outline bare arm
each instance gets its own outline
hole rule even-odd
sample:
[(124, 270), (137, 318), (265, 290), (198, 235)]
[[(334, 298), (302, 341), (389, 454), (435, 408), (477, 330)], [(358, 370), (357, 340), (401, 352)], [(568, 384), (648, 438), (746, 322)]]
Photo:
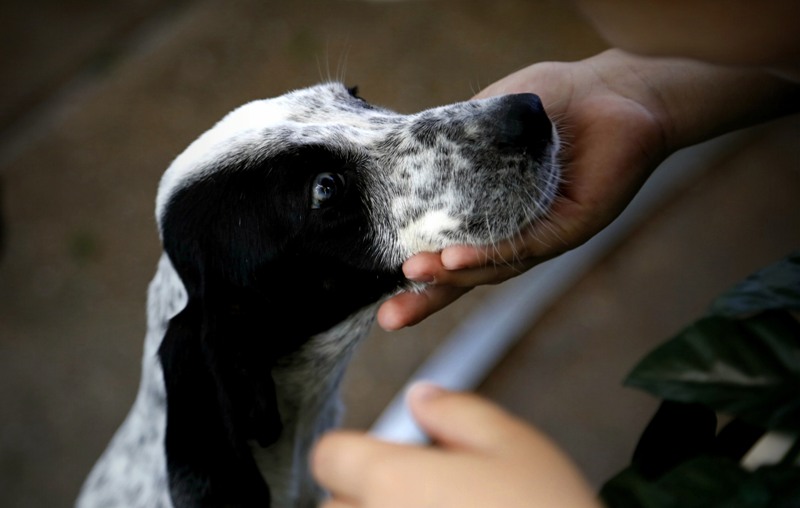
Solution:
[(379, 311), (378, 321), (385, 329), (395, 329), (415, 323), (448, 304), (476, 285), (498, 283), (518, 274), (545, 260), (582, 244), (610, 223), (627, 205), (651, 173), (666, 156), (679, 149), (729, 131), (797, 111), (800, 100), (799, 85), (758, 69), (725, 67), (691, 60), (641, 57), (618, 50), (611, 50), (583, 61), (571, 63), (541, 63), (521, 70), (487, 87), (477, 97), (532, 91), (540, 95), (548, 112), (556, 121), (568, 145), (564, 153), (565, 177), (561, 198), (556, 204), (549, 219), (533, 226), (522, 241), (506, 242), (498, 248), (451, 247), (440, 253), (423, 253), (408, 260), (403, 267), (407, 277), (433, 284), (424, 292), (418, 294), (404, 293), (386, 302)]

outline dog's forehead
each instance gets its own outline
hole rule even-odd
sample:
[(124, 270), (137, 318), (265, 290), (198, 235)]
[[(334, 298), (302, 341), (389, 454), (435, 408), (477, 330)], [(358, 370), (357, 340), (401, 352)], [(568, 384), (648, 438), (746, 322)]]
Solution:
[[(234, 152), (242, 148), (269, 149), (268, 143), (274, 142), (278, 150), (282, 148), (281, 143), (308, 138), (314, 132), (327, 128), (334, 132), (338, 129), (367, 128), (374, 131), (376, 117), (394, 118), (401, 116), (388, 110), (371, 107), (365, 109), (363, 101), (351, 95), (342, 84), (332, 83), (292, 91), (278, 97), (254, 101), (243, 105), (228, 114), (189, 148), (204, 149), (212, 157)], [(199, 153), (192, 153), (196, 160), (203, 160)], [(292, 136), (291, 140), (282, 139), (286, 136)]]
[(214, 171), (237, 164), (262, 160), (294, 145), (322, 143), (334, 146), (338, 140), (350, 142), (357, 138), (365, 145), (380, 136), (381, 127), (394, 123), (403, 117), (391, 111), (370, 106), (351, 94), (345, 86), (339, 83), (328, 83), (296, 90), (274, 98), (252, 101), (233, 110), (186, 148), (172, 163), (163, 176), (159, 188), (156, 211), (159, 216), (169, 198), (176, 189)]

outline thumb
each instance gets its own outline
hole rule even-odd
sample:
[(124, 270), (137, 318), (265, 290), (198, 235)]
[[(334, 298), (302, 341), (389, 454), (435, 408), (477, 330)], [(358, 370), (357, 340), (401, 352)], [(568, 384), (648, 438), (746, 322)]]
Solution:
[[(492, 503), (481, 502), (479, 497), (472, 497), (472, 504), (448, 504), (448, 506), (553, 506), (598, 507), (591, 488), (570, 459), (543, 434), (485, 399), (471, 394), (451, 392), (427, 383), (418, 383), (410, 389), (407, 397), (409, 406), (416, 420), (441, 449), (448, 453), (439, 456), (457, 456), (458, 462), (473, 472), (479, 471), (482, 479), (492, 478), (484, 485), (490, 485), (488, 492), (491, 500), (498, 501), (497, 493), (510, 494), (514, 502)], [(489, 470), (475, 466), (482, 463), (489, 466)], [(482, 493), (480, 487), (474, 492)], [(468, 489), (458, 492), (472, 492)]]
[(490, 455), (513, 455), (517, 453), (519, 440), (530, 440), (531, 428), (524, 423), (489, 401), (473, 394), (449, 391), (430, 383), (420, 382), (410, 388), (407, 395), (407, 403), (415, 419), (425, 433), (440, 447), (482, 453)]

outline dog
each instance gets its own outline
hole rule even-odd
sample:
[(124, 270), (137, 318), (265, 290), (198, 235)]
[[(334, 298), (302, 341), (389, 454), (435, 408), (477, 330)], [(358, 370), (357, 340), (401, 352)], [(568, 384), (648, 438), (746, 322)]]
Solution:
[(372, 105), (341, 83), (327, 83), (240, 106), (203, 134), (172, 162), (159, 182), (155, 214), (164, 251), (148, 293), (148, 320), (140, 387), (133, 407), (85, 482), (76, 504), (80, 507), (312, 507), (325, 497), (309, 474), (308, 453), (317, 436), (336, 424), (340, 411), (338, 387), (351, 353), (371, 327), (379, 302), (399, 291), (420, 288), (404, 279), (400, 265), (413, 254), (457, 244), (482, 245), (513, 237), (546, 215), (559, 189), (558, 136), (537, 95), (519, 94), (453, 104), (406, 116)]

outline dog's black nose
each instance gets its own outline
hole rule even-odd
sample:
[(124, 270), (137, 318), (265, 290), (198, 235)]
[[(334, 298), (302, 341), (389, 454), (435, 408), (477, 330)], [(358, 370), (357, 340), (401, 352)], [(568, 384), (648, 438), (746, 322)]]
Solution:
[(552, 136), (552, 124), (544, 110), (540, 99), (537, 95), (530, 93), (522, 93), (505, 96), (501, 101), (496, 112), (497, 129), (496, 134), (496, 139), (498, 146), (504, 149), (517, 150), (540, 151), (549, 142)]

